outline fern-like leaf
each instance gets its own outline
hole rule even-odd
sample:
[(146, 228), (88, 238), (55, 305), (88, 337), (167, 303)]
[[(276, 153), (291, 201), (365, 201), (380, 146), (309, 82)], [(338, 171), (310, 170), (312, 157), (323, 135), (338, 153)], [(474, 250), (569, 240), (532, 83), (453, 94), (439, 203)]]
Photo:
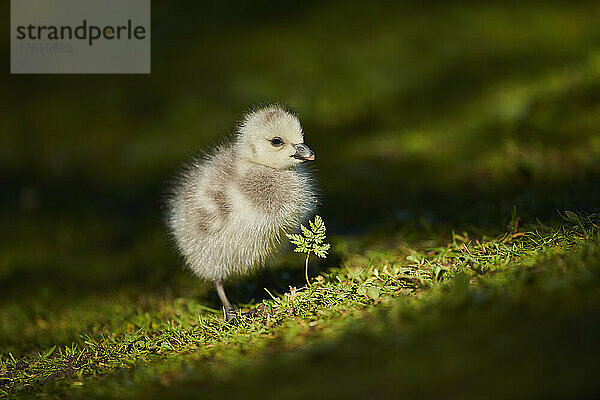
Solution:
[(321, 217), (317, 215), (314, 220), (314, 222), (309, 220), (309, 225), (310, 229), (301, 224), (300, 227), (302, 234), (285, 234), (290, 241), (290, 242), (296, 246), (294, 252), (306, 254), (305, 269), (305, 276), (308, 284), (310, 287), (310, 283), (308, 275), (308, 263), (311, 252), (312, 253), (321, 258), (326, 258), (330, 247), (330, 243), (324, 243), (326, 236), (326, 229), (325, 224)]
[(327, 257), (327, 253), (330, 248), (330, 244), (327, 243), (317, 247), (314, 247), (313, 251), (317, 256), (321, 258), (325, 258)]

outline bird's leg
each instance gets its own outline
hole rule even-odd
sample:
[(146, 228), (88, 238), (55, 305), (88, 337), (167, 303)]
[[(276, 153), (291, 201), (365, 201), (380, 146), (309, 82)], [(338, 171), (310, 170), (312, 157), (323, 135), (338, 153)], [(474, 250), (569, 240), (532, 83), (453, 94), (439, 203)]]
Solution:
[(247, 316), (254, 316), (259, 313), (260, 310), (257, 307), (247, 311), (241, 312), (237, 310), (232, 306), (225, 293), (223, 282), (219, 280), (220, 281), (213, 281), (213, 285), (222, 303), (224, 309), (225, 315), (225, 320), (227, 321), (231, 320), (234, 316), (238, 315)]
[(228, 321), (235, 315), (235, 310), (228, 299), (225, 293), (224, 287), (222, 281), (218, 280), (213, 282), (213, 285), (222, 303), (225, 313), (225, 320)]

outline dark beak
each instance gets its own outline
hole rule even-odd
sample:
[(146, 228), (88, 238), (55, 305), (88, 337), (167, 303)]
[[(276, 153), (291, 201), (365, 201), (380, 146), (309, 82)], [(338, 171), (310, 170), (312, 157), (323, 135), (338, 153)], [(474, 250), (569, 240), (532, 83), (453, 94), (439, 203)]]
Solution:
[(307, 146), (303, 143), (299, 144), (293, 145), (296, 150), (296, 153), (291, 156), (297, 159), (311, 161), (315, 160), (315, 153)]

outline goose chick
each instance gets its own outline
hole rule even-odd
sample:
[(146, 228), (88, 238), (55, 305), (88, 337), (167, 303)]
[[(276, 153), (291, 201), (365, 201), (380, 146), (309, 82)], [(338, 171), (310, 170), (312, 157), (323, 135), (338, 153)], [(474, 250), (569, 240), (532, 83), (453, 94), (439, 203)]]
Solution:
[(236, 313), (224, 291), (223, 282), (229, 279), (242, 276), (262, 266), (279, 248), (286, 232), (296, 229), (313, 211), (316, 204), (316, 188), (309, 172), (300, 166), (302, 162), (315, 159), (315, 153), (305, 144), (301, 124), (296, 116), (278, 106), (270, 106), (250, 113), (245, 116), (234, 139), (230, 144), (219, 146), (209, 155), (190, 164), (180, 175), (169, 197), (167, 223), (178, 250), (183, 257), (187, 266), (199, 277), (212, 282), (223, 305), (226, 319), (230, 319)]

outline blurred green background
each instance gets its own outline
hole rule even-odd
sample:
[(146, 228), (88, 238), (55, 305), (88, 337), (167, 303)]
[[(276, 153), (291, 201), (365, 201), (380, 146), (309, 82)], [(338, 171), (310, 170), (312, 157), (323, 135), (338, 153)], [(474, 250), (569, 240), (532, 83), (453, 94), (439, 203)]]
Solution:
[[(222, 141), (249, 107), (266, 102), (281, 102), (299, 112), (308, 143), (317, 152), (315, 167), (323, 192), (320, 211), (333, 235), (378, 243), (449, 236), (452, 229), (492, 233), (504, 231), (514, 205), (525, 222), (553, 223), (563, 209), (587, 211), (597, 208), (600, 189), (600, 2), (585, 2), (381, 2), (153, 2), (152, 6), (152, 73), (148, 75), (9, 75), (7, 58), (0, 79), (0, 191), (0, 348), (20, 352), (71, 340), (69, 336), (44, 335), (45, 322), (73, 304), (103, 304), (98, 298), (122, 299), (156, 293), (172, 296), (203, 296), (199, 283), (189, 279), (166, 237), (161, 218), (162, 192), (180, 164), (200, 150)], [(0, 36), (0, 50), (9, 54), (8, 25)], [(89, 324), (95, 326), (111, 316), (99, 312)], [(248, 301), (252, 289), (241, 288), (241, 299)], [(1, 8), (8, 21), (8, 1)], [(206, 302), (218, 305), (213, 295)], [(80, 318), (74, 310), (69, 318)]]

